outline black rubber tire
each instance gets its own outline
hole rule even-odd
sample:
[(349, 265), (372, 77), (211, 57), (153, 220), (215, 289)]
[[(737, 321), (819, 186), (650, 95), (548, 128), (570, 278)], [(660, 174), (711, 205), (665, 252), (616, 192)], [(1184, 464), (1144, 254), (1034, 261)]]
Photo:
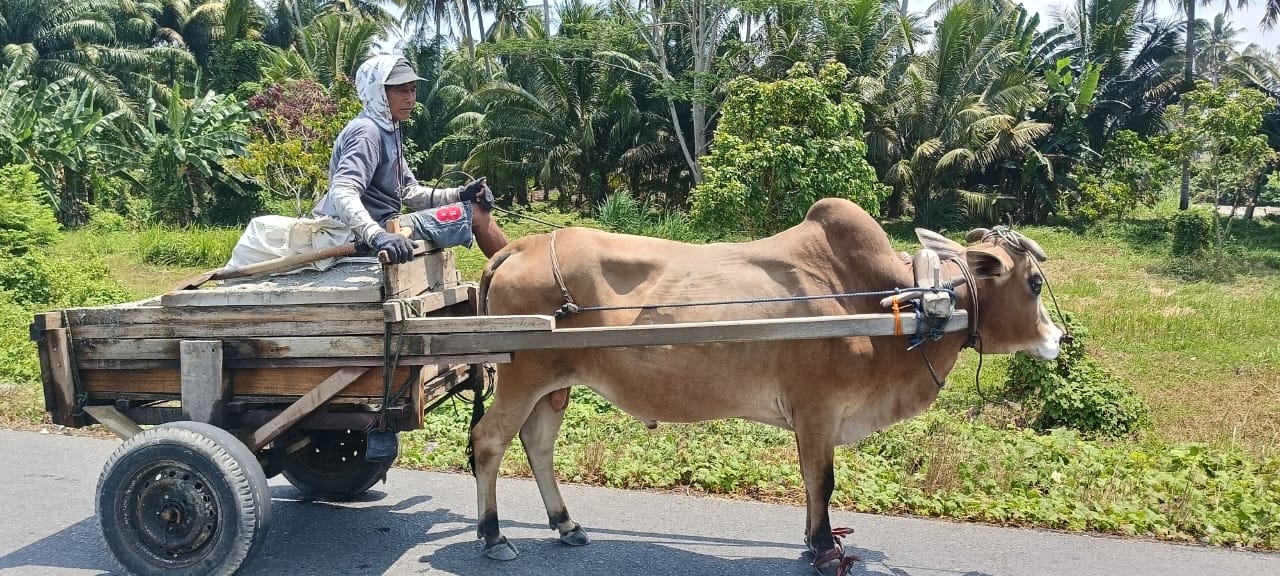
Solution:
[(231, 576), (250, 559), (266, 538), (271, 514), (270, 494), (260, 465), (245, 445), (225, 430), (206, 424), (191, 422), (174, 422), (143, 431), (123, 443), (108, 459), (97, 485), (96, 510), (105, 545), (122, 572), (139, 576), (205, 575)]
[(311, 443), (297, 452), (288, 456), (284, 464), (283, 476), (301, 492), (306, 499), (326, 501), (347, 501), (362, 495), (386, 475), (393, 462), (369, 462), (365, 460), (366, 433), (356, 430), (313, 430), (300, 433), (311, 436)]

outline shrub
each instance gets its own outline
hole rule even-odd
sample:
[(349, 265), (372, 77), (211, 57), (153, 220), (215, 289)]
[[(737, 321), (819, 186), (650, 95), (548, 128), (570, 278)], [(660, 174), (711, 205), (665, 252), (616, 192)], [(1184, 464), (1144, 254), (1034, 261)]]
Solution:
[(260, 183), (268, 193), (269, 199), (265, 207), (271, 213), (298, 216), (310, 211), (315, 201), (327, 188), (328, 166), (333, 143), (344, 126), (355, 114), (354, 107), (333, 96), (314, 80), (301, 80), (266, 86), (248, 100), (249, 107), (260, 114), (249, 130), (248, 156), (231, 161), (234, 169)]
[(114, 211), (91, 206), (88, 207), (89, 213), (89, 221), (86, 228), (96, 234), (104, 234), (127, 231), (130, 227), (130, 223), (125, 217)]
[(48, 264), (42, 254), (34, 252), (17, 256), (0, 259), (0, 291), (7, 293), (14, 302), (27, 305), (48, 303), (54, 300), (54, 290)]
[(1172, 232), (1172, 253), (1176, 256), (1190, 256), (1202, 253), (1210, 244), (1213, 238), (1214, 218), (1209, 212), (1202, 210), (1186, 210), (1178, 213), (1172, 218), (1171, 228)]
[(889, 188), (879, 183), (874, 172), (865, 159), (867, 145), (861, 140), (863, 112), (853, 98), (841, 92), (849, 72), (840, 64), (826, 65), (815, 78), (807, 64), (796, 64), (785, 79), (766, 84), (747, 77), (732, 82), (710, 155), (704, 160), (705, 182), (692, 192), (692, 217), (701, 229), (721, 236), (742, 232), (754, 237), (774, 233), (801, 221), (812, 204), (823, 197), (838, 197), (857, 202), (870, 213), (878, 213), (881, 201), (889, 195)]
[(60, 228), (52, 209), (41, 201), (45, 194), (39, 179), (29, 165), (12, 164), (0, 168), (0, 251), (15, 255), (25, 254), (34, 247), (42, 247), (55, 241)]
[(1013, 397), (1031, 401), (1040, 409), (1034, 426), (1041, 430), (1063, 427), (1111, 436), (1129, 434), (1147, 425), (1149, 418), (1147, 408), (1126, 383), (1110, 374), (1088, 355), (1084, 345), (1088, 335), (1087, 330), (1066, 313), (1065, 320), (1072, 337), (1062, 345), (1059, 357), (1052, 361), (1035, 360), (1021, 353), (1011, 359), (1008, 371), (1008, 391)]
[(30, 341), (27, 328), (33, 319), (31, 309), (11, 300), (4, 291), (0, 291), (0, 382), (33, 382), (39, 378), (39, 364), (34, 343)]

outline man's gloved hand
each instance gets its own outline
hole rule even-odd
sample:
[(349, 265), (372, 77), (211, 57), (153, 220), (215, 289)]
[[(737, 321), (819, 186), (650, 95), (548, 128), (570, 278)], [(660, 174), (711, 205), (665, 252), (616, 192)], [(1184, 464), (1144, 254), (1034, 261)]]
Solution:
[(487, 178), (483, 177), (470, 183), (460, 192), (459, 199), (465, 202), (475, 202), (479, 204), (487, 210), (491, 210), (494, 202), (494, 197), (491, 191), (487, 185)]
[(414, 245), (413, 241), (403, 235), (390, 233), (383, 231), (376, 234), (370, 239), (370, 243), (376, 252), (387, 251), (390, 263), (397, 264), (408, 262), (413, 258)]

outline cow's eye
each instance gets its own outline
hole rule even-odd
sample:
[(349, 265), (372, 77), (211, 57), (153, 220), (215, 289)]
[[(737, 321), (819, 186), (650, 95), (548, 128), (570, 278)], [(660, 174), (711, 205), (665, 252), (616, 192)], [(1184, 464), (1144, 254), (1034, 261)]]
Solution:
[(1042, 276), (1038, 274), (1033, 274), (1028, 280), (1030, 290), (1037, 298), (1041, 293), (1043, 285), (1043, 280)]

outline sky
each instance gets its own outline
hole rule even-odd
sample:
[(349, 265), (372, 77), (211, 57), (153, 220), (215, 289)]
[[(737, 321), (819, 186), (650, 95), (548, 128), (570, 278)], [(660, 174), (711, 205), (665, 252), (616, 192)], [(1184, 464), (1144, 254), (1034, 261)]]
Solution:
[[(1250, 0), (1250, 5), (1244, 8), (1236, 8), (1236, 0), (1231, 0), (1232, 9), (1228, 19), (1234, 22), (1233, 28), (1243, 29), (1236, 37), (1245, 44), (1253, 43), (1268, 49), (1275, 49), (1280, 43), (1280, 23), (1270, 30), (1263, 30), (1259, 23), (1264, 13), (1265, 0)], [(1075, 3), (1068, 0), (1022, 0), (1021, 2), (1028, 11), (1041, 14), (1041, 22), (1048, 22), (1055, 6), (1065, 6)], [(1218, 0), (1206, 5), (1198, 6), (1196, 12), (1199, 19), (1210, 20), (1222, 11), (1222, 0)], [(1172, 16), (1177, 12), (1170, 6), (1169, 0), (1158, 0), (1156, 7), (1157, 15), (1166, 18)]]
[[(1272, 30), (1263, 30), (1259, 24), (1264, 12), (1265, 0), (1250, 0), (1250, 5), (1243, 8), (1236, 7), (1237, 0), (1231, 0), (1232, 9), (1230, 17), (1234, 27), (1242, 30), (1236, 37), (1243, 43), (1242, 48), (1250, 42), (1269, 49), (1280, 49), (1280, 22)], [(1040, 14), (1042, 23), (1049, 24), (1053, 8), (1074, 4), (1073, 0), (1020, 0), (1029, 12)], [(1222, 10), (1222, 0), (1212, 1), (1208, 6), (1202, 5), (1197, 9), (1197, 18), (1210, 20)], [(1165, 18), (1173, 16), (1176, 12), (1170, 5), (1170, 0), (1157, 0), (1156, 9), (1158, 15)], [(378, 44), (382, 52), (391, 49), (393, 42), (383, 41)], [(398, 18), (402, 9), (390, 3), (387, 8)], [(917, 0), (911, 5), (927, 6), (932, 0), (921, 2)], [(553, 6), (563, 0), (552, 0)], [(536, 0), (526, 0), (527, 4)]]

